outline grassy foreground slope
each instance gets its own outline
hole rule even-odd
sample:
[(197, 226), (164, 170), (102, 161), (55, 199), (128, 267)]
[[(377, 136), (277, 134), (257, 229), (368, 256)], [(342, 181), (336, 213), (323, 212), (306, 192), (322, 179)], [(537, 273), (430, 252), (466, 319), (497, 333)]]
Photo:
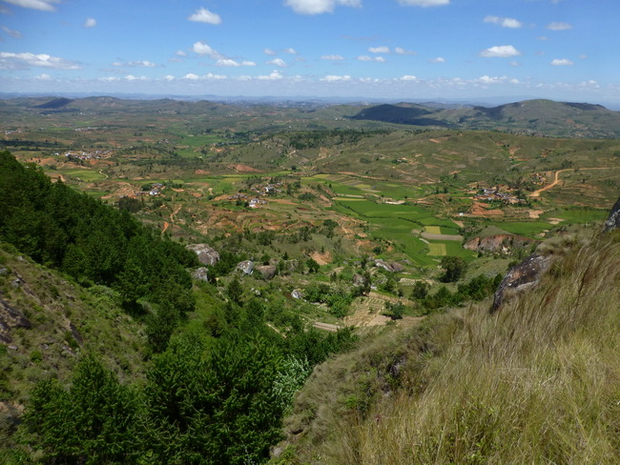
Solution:
[(287, 421), (288, 443), (283, 445), (273, 463), (388, 464), (437, 463), (484, 464), (546, 463), (603, 464), (620, 462), (620, 305), (620, 268), (620, 233), (601, 235), (590, 230), (578, 237), (562, 237), (551, 249), (558, 257), (538, 287), (506, 304), (496, 315), (488, 314), (488, 303), (429, 318), (419, 328), (379, 334), (373, 343), (318, 367), (296, 400), (296, 408)]

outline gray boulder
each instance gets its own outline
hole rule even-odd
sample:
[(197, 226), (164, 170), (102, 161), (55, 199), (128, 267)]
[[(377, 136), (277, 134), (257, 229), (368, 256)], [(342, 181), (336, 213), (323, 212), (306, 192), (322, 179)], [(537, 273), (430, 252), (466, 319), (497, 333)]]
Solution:
[(208, 281), (208, 269), (205, 267), (200, 267), (193, 271), (192, 276), (194, 278), (198, 280)]
[(237, 264), (236, 269), (237, 270), (247, 275), (251, 275), (254, 269), (254, 263), (248, 259)]
[(212, 266), (216, 264), (220, 260), (220, 256), (218, 252), (210, 246), (206, 244), (192, 244), (187, 246), (188, 249), (194, 251), (198, 256), (199, 261), (204, 265), (208, 265)]
[(521, 293), (536, 286), (546, 271), (549, 269), (552, 262), (552, 257), (535, 254), (527, 258), (517, 265), (510, 269), (500, 284), (494, 295), (493, 303), (489, 312), (493, 313), (499, 310), (503, 303), (516, 293)]
[(262, 275), (263, 279), (267, 280), (271, 279), (275, 276), (277, 271), (277, 267), (274, 265), (263, 265), (265, 266), (260, 266), (256, 267), (256, 270)]
[(620, 197), (616, 202), (612, 208), (608, 218), (604, 223), (604, 231), (607, 232), (611, 231), (615, 229), (620, 228)]

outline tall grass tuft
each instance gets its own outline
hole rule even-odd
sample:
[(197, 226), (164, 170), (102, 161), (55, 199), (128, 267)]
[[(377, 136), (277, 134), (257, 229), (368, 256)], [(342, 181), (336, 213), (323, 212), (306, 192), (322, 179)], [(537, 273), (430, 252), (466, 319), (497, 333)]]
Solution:
[[(416, 334), (416, 344), (403, 351), (407, 359), (393, 388), (387, 390), (376, 381), (382, 377), (377, 371), (367, 392), (371, 400), (364, 411), (352, 410), (343, 402), (326, 402), (314, 410), (315, 418), (321, 418), (321, 410), (330, 409), (333, 422), (309, 448), (304, 445), (303, 436), (312, 437), (312, 424), (308, 425), (297, 445), (297, 463), (372, 464), (620, 464), (620, 234), (616, 233), (578, 242), (562, 252), (550, 271), (536, 288), (508, 303), (492, 316), (488, 312), (488, 304), (457, 310), (447, 315), (430, 318)], [(320, 382), (328, 392), (354, 390), (363, 368), (339, 382), (341, 387), (327, 389), (326, 380), (317, 375), (305, 389), (313, 389), (313, 382)], [(387, 341), (380, 338), (384, 353), (395, 351)], [(352, 354), (330, 363), (343, 363), (360, 355)], [(413, 339), (402, 335), (399, 344)]]

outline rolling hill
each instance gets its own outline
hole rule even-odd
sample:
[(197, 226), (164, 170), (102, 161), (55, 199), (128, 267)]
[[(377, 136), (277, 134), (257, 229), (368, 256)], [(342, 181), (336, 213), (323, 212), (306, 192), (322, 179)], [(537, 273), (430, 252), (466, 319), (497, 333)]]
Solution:
[(556, 137), (605, 138), (620, 136), (620, 113), (608, 109), (600, 105), (581, 103), (557, 102), (549, 100), (528, 100), (489, 108), (479, 106), (450, 109), (437, 109), (420, 105), (403, 104), (373, 106), (362, 110), (351, 119), (358, 120), (370, 120), (390, 123), (423, 126), (449, 127), (455, 129), (486, 129)]

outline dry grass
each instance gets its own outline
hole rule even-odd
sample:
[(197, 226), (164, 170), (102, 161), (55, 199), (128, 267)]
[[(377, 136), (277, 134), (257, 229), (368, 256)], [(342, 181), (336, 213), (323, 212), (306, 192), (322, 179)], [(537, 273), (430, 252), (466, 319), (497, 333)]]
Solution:
[[(313, 410), (315, 418), (332, 421), (310, 448), (301, 439), (291, 463), (377, 464), (520, 464), (524, 463), (567, 464), (620, 464), (620, 250), (620, 234), (610, 235), (567, 245), (542, 284), (490, 316), (487, 305), (463, 309), (430, 321), (416, 337), (417, 344), (401, 345), (408, 338), (374, 343), (383, 351), (379, 356), (387, 357), (392, 343), (400, 344), (406, 362), (401, 359), (402, 373), (391, 390), (380, 385), (381, 367), (376, 365), (365, 384), (369, 402), (365, 409), (352, 409), (345, 403), (316, 401), (316, 405), (333, 410), (328, 418), (319, 410)], [(324, 379), (320, 388), (326, 393), (334, 393), (336, 385), (358, 386), (359, 373), (339, 379)], [(301, 436), (313, 434), (311, 424)]]

